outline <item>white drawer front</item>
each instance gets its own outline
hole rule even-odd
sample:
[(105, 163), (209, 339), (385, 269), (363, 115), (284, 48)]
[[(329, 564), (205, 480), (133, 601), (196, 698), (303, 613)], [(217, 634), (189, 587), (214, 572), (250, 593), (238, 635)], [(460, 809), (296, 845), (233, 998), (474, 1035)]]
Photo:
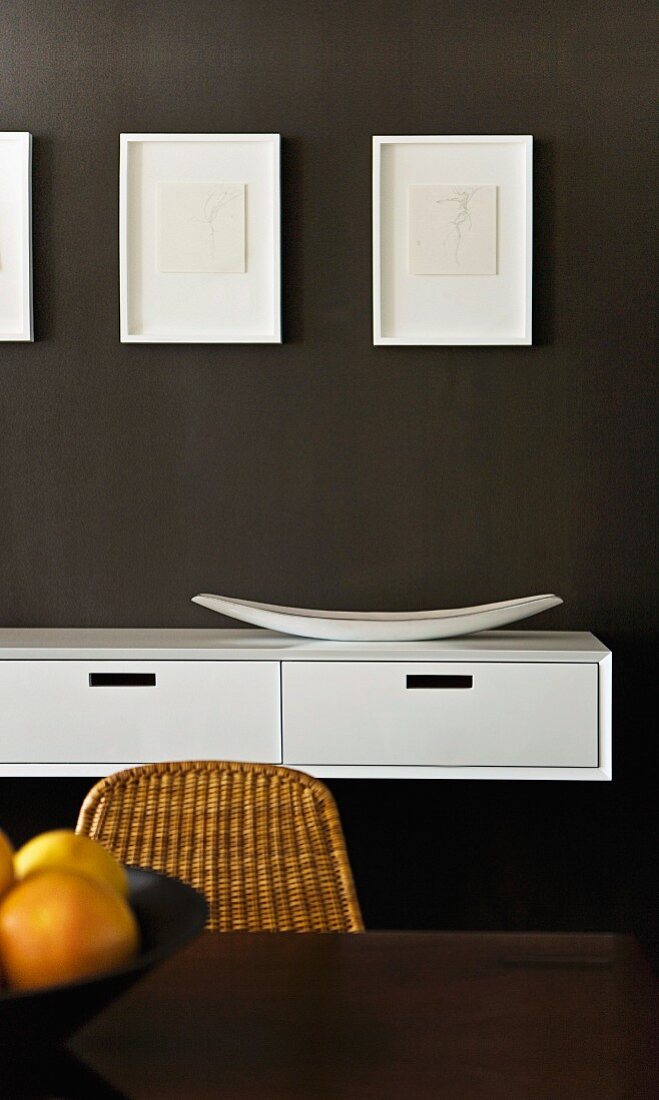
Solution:
[(598, 767), (598, 668), (596, 664), (520, 663), (439, 663), (283, 662), (283, 762), (293, 764), (463, 766), (486, 767)]
[[(4, 762), (138, 762), (211, 758), (276, 762), (281, 760), (279, 711), (280, 685), (278, 662), (105, 661), (92, 662), (62, 661), (0, 661), (0, 754)], [(142, 685), (135, 677), (147, 678)]]

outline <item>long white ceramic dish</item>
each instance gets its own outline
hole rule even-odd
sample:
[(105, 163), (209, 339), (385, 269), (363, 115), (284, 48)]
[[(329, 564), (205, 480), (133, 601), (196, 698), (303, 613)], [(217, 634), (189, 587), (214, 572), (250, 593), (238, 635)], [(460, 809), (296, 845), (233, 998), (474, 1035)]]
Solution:
[(466, 635), (507, 625), (561, 604), (563, 599), (553, 594), (533, 596), (496, 603), (451, 610), (431, 610), (415, 612), (366, 612), (317, 610), (266, 604), (206, 593), (193, 596), (192, 601), (211, 610), (253, 625), (291, 635), (334, 641), (420, 641)]

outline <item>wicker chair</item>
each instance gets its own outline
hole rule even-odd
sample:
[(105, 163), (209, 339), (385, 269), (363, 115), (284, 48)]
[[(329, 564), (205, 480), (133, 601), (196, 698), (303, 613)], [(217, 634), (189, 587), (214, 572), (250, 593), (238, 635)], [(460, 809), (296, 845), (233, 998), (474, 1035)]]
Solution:
[(78, 817), (77, 830), (98, 840), (126, 864), (143, 866), (179, 877), (204, 893), (211, 913), (207, 927), (216, 930), (361, 932), (363, 925), (336, 805), (324, 784), (306, 774), (279, 766), (217, 761), (150, 764), (121, 771), (99, 781), (86, 796)]

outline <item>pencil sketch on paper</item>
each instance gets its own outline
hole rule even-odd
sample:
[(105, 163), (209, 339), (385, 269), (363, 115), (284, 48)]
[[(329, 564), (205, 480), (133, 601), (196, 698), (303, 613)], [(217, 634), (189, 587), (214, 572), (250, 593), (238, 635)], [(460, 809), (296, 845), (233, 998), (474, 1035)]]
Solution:
[(497, 273), (497, 187), (492, 185), (454, 184), (450, 185), (414, 185), (409, 187), (409, 274), (493, 275)]
[(246, 271), (245, 248), (245, 184), (233, 182), (161, 182), (157, 184), (156, 222), (157, 226), (157, 267), (159, 272), (210, 272), (241, 273)]

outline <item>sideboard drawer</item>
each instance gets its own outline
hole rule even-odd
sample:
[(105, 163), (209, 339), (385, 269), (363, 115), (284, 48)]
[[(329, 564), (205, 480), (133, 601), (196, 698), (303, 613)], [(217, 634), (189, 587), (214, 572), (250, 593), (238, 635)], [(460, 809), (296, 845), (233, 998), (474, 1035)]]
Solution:
[(283, 762), (294, 765), (385, 765), (598, 768), (598, 665), (589, 663), (495, 663), (283, 662)]
[(182, 759), (217, 758), (271, 762), (281, 761), (279, 709), (280, 691), (279, 662), (154, 661), (0, 661), (0, 742), (2, 759), (7, 762), (142, 762)]

